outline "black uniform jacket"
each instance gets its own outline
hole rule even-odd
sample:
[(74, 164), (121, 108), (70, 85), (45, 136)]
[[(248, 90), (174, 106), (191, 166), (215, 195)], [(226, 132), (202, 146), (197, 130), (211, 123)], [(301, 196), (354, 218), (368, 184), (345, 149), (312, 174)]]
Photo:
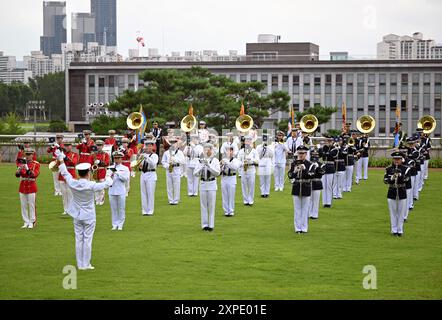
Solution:
[(389, 185), (387, 196), (388, 199), (397, 199), (402, 200), (407, 198), (406, 189), (406, 181), (410, 179), (410, 169), (403, 165), (395, 166), (393, 165), (386, 168), (386, 172), (384, 176), (384, 183)]
[(311, 196), (311, 180), (315, 174), (315, 165), (305, 159), (299, 166), (303, 164), (305, 168), (299, 168), (296, 161), (291, 164), (291, 167), (288, 173), (288, 179), (294, 179), (292, 190), (292, 195), (299, 196), (304, 196), (306, 197)]

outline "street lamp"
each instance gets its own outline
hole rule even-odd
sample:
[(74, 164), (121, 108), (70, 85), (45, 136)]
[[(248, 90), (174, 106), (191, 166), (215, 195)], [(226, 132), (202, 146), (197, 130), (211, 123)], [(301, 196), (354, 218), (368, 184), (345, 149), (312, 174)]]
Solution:
[(45, 101), (43, 100), (40, 100), (36, 101), (31, 101), (27, 102), (27, 107), (29, 111), (33, 110), (34, 112), (34, 143), (36, 143), (36, 124), (37, 120), (36, 117), (37, 111), (40, 111), (40, 113), (45, 110)]

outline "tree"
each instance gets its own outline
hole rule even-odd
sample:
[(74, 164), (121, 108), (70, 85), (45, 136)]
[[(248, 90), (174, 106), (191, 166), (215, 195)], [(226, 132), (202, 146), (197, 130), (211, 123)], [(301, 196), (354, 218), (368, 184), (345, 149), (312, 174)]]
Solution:
[(149, 120), (163, 120), (179, 122), (187, 114), (189, 106), (193, 104), (195, 116), (205, 120), (209, 126), (219, 131), (223, 128), (234, 128), (234, 123), (239, 114), (241, 103), (246, 105), (246, 113), (252, 117), (257, 125), (261, 126), (264, 118), (275, 112), (282, 111), (288, 111), (289, 96), (284, 92), (275, 92), (265, 97), (259, 95), (265, 86), (261, 83), (255, 82), (237, 83), (226, 77), (212, 74), (205, 68), (194, 67), (189, 70), (182, 71), (174, 70), (148, 70), (139, 75), (144, 81), (146, 87), (135, 91), (127, 91), (110, 104), (110, 109), (126, 115), (134, 111), (138, 111), (141, 103)]
[(48, 131), (51, 132), (64, 132), (68, 129), (65, 122), (63, 120), (59, 119), (57, 120), (52, 120), (50, 121)]
[(20, 117), (16, 114), (11, 112), (6, 115), (4, 119), (1, 119), (1, 122), (5, 122), (3, 123), (7, 125), (4, 125), (2, 133), (6, 134), (15, 135), (24, 134), (25, 130), (20, 126)]
[(38, 77), (35, 79), (30, 81), (30, 88), (32, 88), (34, 92), (34, 100), (45, 100), (45, 106), (47, 112), (48, 112), (51, 119), (65, 119), (65, 73), (63, 72), (48, 74), (42, 77)]
[(315, 106), (307, 109), (302, 112), (296, 112), (296, 120), (299, 121), (303, 116), (308, 114), (312, 114), (316, 116), (320, 125), (326, 123), (330, 120), (333, 113), (337, 112), (338, 108), (336, 107), (325, 107), (318, 105)]
[(94, 133), (99, 134), (108, 134), (108, 130), (112, 129), (117, 130), (121, 132), (127, 129), (126, 118), (127, 117), (110, 117), (102, 115), (98, 117), (92, 122), (91, 126)]

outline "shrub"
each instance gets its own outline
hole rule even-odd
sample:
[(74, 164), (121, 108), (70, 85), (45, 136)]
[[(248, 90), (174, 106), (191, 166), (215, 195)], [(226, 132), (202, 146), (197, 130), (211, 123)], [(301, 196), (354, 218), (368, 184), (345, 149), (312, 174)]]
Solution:
[(100, 135), (104, 135), (108, 133), (109, 130), (113, 129), (118, 131), (122, 131), (127, 130), (126, 117), (112, 117), (104, 116), (104, 115), (95, 119), (91, 125), (93, 132)]
[(429, 162), (429, 167), (432, 168), (442, 168), (442, 158), (433, 158), (435, 159), (430, 159)]
[(4, 134), (8, 134), (15, 135), (24, 134), (25, 130), (20, 126), (20, 118), (17, 114), (10, 112), (12, 113), (8, 113), (4, 119), (0, 120), (5, 123), (3, 130), (4, 130)]
[(52, 120), (54, 121), (50, 121), (48, 131), (51, 132), (63, 132), (67, 131), (67, 127), (65, 122), (62, 120)]

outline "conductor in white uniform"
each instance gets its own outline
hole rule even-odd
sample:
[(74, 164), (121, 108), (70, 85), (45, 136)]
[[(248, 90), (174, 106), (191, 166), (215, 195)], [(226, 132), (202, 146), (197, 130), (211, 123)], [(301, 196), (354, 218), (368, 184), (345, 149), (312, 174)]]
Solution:
[(130, 179), (130, 173), (128, 168), (122, 164), (123, 153), (119, 151), (115, 151), (113, 154), (115, 165), (109, 169), (113, 172), (111, 176), (113, 183), (108, 192), (109, 196), (109, 201), (111, 209), (112, 219), (112, 230), (123, 230), (125, 219), (126, 190), (126, 181)]
[(95, 268), (90, 264), (92, 249), (92, 243), (96, 222), (96, 216), (94, 198), (96, 192), (110, 187), (113, 182), (111, 178), (112, 171), (108, 170), (104, 182), (97, 183), (90, 180), (90, 175), (91, 163), (82, 163), (76, 166), (76, 170), (78, 170), (79, 179), (75, 180), (67, 170), (63, 160), (65, 155), (57, 149), (56, 155), (59, 165), (59, 170), (72, 192), (73, 197), (68, 209), (68, 214), (73, 217), (76, 242), (76, 254), (77, 266), (79, 270), (89, 270)]
[(206, 143), (204, 146), (203, 157), (195, 168), (194, 175), (200, 176), (200, 194), (201, 216), (201, 226), (203, 231), (214, 231), (215, 215), (216, 197), (217, 185), (216, 178), (220, 173), (220, 164), (218, 159), (214, 157), (213, 146), (212, 144)]

